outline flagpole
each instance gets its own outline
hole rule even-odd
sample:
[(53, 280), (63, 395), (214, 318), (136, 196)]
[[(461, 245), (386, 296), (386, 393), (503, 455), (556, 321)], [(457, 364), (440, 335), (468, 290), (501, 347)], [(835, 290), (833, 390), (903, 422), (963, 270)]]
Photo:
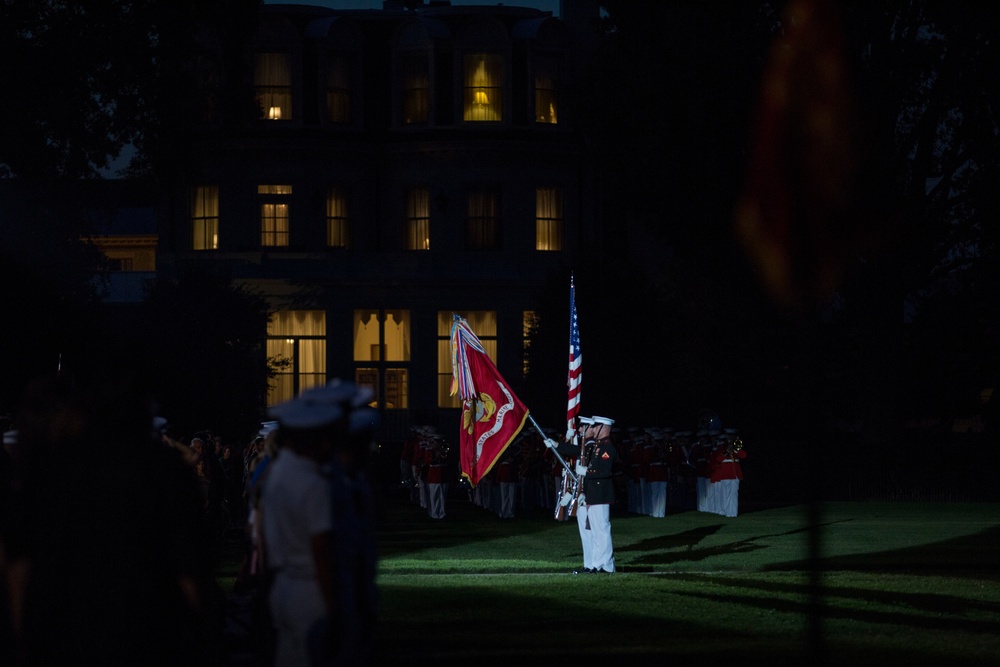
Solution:
[[(575, 483), (577, 478), (574, 472), (560, 454), (554, 446), (550, 449), (563, 466)], [(532, 424), (545, 440), (549, 439), (545, 433), (537, 423), (529, 411), (528, 418)]]

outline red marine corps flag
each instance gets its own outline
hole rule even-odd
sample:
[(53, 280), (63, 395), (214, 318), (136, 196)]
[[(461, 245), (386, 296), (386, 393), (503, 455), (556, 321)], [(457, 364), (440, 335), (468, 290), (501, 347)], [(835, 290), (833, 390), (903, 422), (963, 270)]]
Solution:
[(522, 428), (528, 417), (528, 409), (516, 396), (500, 374), (481, 343), (464, 318), (454, 314), (451, 337), (453, 374), (451, 395), (458, 395), (462, 402), (462, 410), (459, 441), (461, 473), (474, 487), (487, 474)]

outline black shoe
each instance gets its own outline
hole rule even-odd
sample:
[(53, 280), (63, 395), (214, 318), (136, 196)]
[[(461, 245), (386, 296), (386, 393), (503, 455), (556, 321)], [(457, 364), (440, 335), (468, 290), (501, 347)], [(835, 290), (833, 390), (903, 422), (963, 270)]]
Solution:
[(611, 574), (614, 572), (601, 569), (596, 569), (596, 568), (592, 570), (593, 573), (598, 574)]
[(593, 568), (585, 568), (581, 569), (574, 569), (571, 573), (575, 575), (582, 574), (591, 574), (597, 571)]

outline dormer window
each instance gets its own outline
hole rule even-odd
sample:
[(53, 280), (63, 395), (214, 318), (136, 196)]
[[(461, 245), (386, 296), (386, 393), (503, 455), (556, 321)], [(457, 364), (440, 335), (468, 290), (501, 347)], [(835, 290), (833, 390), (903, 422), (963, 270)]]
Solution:
[(482, 122), (501, 121), (503, 106), (503, 59), (499, 54), (478, 53), (466, 55), (464, 59), (464, 112), (463, 117), (465, 121)]
[(288, 53), (270, 52), (256, 54), (254, 80), (256, 96), (261, 112), (261, 118), (265, 120), (292, 120), (292, 81), (290, 57)]
[(559, 111), (557, 66), (554, 58), (540, 58), (536, 61), (534, 85), (535, 122), (540, 123), (557, 124)]
[(402, 102), (402, 119), (404, 124), (426, 124), (429, 120), (430, 94), (429, 59), (427, 53), (413, 53), (402, 56), (403, 97)]
[(327, 118), (330, 123), (339, 124), (347, 124), (351, 122), (350, 68), (348, 57), (343, 56), (334, 56), (330, 58), (327, 74), (326, 98), (327, 104)]

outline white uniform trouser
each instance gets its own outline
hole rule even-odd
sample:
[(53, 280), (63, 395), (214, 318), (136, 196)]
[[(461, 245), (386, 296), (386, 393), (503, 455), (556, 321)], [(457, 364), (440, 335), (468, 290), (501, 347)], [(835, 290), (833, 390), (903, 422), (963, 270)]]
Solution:
[(502, 482), (498, 484), (500, 501), (498, 513), (501, 518), (513, 518), (515, 514), (517, 484), (510, 482)]
[(698, 476), (696, 479), (696, 503), (697, 511), (706, 512), (710, 511), (707, 506), (708, 498), (708, 488), (710, 484), (710, 480), (706, 477)]
[(318, 582), (312, 578), (291, 578), (279, 572), (276, 576), (268, 598), (276, 633), (275, 667), (297, 667), (310, 664), (310, 657), (307, 648), (307, 635), (311, 628), (326, 615), (326, 606)]
[(610, 516), (610, 504), (601, 504), (599, 505), (585, 505), (578, 507), (576, 515), (583, 548), (584, 568), (603, 570), (610, 572), (615, 571), (611, 533)]
[(727, 517), (736, 517), (738, 512), (738, 494), (740, 479), (726, 479), (716, 483), (717, 488), (718, 509), (718, 513)]
[(427, 483), (428, 503), (428, 513), (431, 518), (446, 518), (446, 512), (447, 485), (442, 483)]
[(656, 481), (652, 482), (648, 482), (650, 502), (648, 514), (653, 517), (660, 518), (665, 516), (667, 493), (667, 482), (663, 481)]

